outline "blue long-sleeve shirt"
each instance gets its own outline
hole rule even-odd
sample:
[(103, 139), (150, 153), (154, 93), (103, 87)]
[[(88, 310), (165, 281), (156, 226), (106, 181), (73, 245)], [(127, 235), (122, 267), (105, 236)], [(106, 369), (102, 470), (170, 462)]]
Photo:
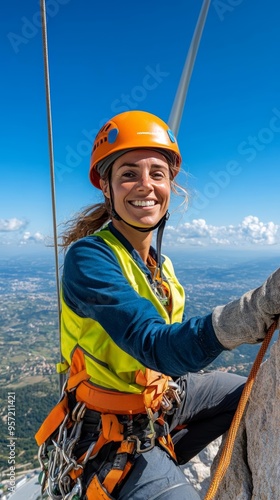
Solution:
[[(211, 314), (200, 317), (194, 317), (181, 323), (167, 324), (150, 301), (138, 295), (130, 285), (124, 276), (115, 255), (108, 245), (100, 238), (94, 235), (80, 239), (69, 248), (65, 258), (62, 282), (63, 297), (67, 305), (79, 316), (93, 319), (99, 322), (119, 347), (131, 355), (147, 367), (174, 377), (182, 375), (189, 371), (195, 372), (205, 367), (225, 349), (217, 339), (212, 326)], [(140, 268), (150, 277), (150, 272), (144, 263), (139, 254), (123, 236), (110, 223), (108, 227), (127, 249)]]

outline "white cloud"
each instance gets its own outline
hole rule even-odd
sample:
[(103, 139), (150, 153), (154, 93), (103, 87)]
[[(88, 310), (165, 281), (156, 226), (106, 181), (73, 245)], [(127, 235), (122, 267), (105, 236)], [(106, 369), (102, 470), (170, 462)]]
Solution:
[(26, 244), (31, 242), (38, 243), (42, 243), (44, 240), (45, 239), (43, 235), (39, 232), (32, 234), (28, 231), (24, 232), (24, 233), (20, 242), (21, 246), (22, 244)]
[(1, 236), (0, 241), (0, 245), (26, 245), (32, 243), (44, 243), (45, 238), (39, 231), (32, 233), (26, 230), (29, 223), (25, 219), (11, 218), (9, 219), (0, 219), (0, 230)]
[(197, 219), (181, 224), (176, 227), (172, 226), (167, 226), (165, 232), (165, 242), (171, 244), (180, 246), (184, 245), (189, 246), (236, 246), (257, 245), (274, 245), (280, 242), (280, 226), (272, 222), (264, 223), (255, 216), (249, 215), (244, 218), (241, 223), (237, 225), (219, 226), (210, 225), (203, 219)]
[(253, 243), (262, 243), (270, 245), (277, 243), (277, 238), (279, 240), (280, 235), (279, 232), (279, 226), (278, 226), (272, 222), (265, 224), (256, 217), (252, 216), (246, 216), (243, 220), (239, 228), (239, 232), (241, 237)]
[(10, 232), (17, 231), (21, 230), (26, 227), (27, 223), (28, 225), (27, 221), (18, 219), (16, 218), (13, 218), (9, 219), (0, 219), (0, 232)]

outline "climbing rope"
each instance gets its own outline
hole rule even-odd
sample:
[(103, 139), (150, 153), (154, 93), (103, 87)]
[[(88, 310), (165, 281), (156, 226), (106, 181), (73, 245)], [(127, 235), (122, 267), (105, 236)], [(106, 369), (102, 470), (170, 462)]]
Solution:
[(247, 402), (251, 393), (254, 382), (264, 356), (274, 333), (277, 328), (277, 321), (274, 321), (268, 330), (264, 340), (263, 341), (252, 367), (244, 388), (236, 411), (229, 430), (226, 440), (224, 444), (222, 453), (220, 457), (218, 465), (204, 500), (214, 500), (217, 491), (230, 463), (234, 445), (237, 433)]
[[(59, 267), (58, 244), (56, 213), (55, 179), (53, 144), (52, 119), (51, 110), (50, 84), (49, 77), (48, 51), (47, 34), (46, 11), (45, 2), (44, 0), (40, 0), (43, 48), (44, 70), (45, 91), (46, 97), (47, 120), (48, 130), (48, 144), (49, 152), (50, 172), (51, 188), (52, 210), (53, 232), (55, 259), (55, 269), (56, 283), (57, 299), (58, 317), (59, 339), (59, 346), (61, 346), (61, 337), (60, 314), (60, 288)], [(61, 392), (64, 381), (60, 376), (60, 392)], [(63, 361), (60, 347), (60, 361)]]

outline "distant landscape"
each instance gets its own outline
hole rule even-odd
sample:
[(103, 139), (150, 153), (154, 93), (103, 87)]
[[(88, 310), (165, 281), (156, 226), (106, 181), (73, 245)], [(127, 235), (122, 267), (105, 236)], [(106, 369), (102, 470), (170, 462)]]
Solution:
[(59, 394), (58, 383), (55, 366), (59, 356), (58, 317), (54, 269), (50, 256), (41, 257), (37, 256), (18, 257), (0, 259), (0, 306), (1, 312), (0, 335), (1, 352), (0, 367), (0, 416), (4, 425), (0, 425), (0, 470), (9, 470), (7, 444), (10, 435), (8, 431), (8, 410), (9, 394), (15, 393), (15, 416), (16, 458), (16, 463), (19, 473), (22, 468), (28, 469), (38, 467), (37, 454), (37, 446), (34, 438), (34, 434), (51, 407), (58, 399)]
[[(2, 355), (0, 361), (0, 416), (3, 423), (0, 427), (0, 469), (3, 478), (8, 467), (6, 446), (8, 433), (7, 417), (8, 411), (8, 394), (14, 391), (16, 416), (15, 435), (17, 437), (16, 462), (18, 470), (38, 467), (37, 450), (34, 435), (48, 412), (59, 398), (59, 381), (54, 367), (59, 360), (58, 316), (55, 273), (52, 255), (26, 255), (14, 257), (7, 257), (0, 260), (0, 306), (1, 312), (0, 339)], [(275, 256), (264, 257), (257, 254), (253, 256), (224, 254), (184, 252), (169, 254), (172, 258), (177, 276), (185, 288), (188, 316), (207, 314), (216, 305), (225, 303), (239, 296), (246, 291), (259, 285), (279, 264), (280, 259)], [(260, 346), (244, 346), (229, 352), (225, 352), (206, 369), (218, 369), (247, 375)]]

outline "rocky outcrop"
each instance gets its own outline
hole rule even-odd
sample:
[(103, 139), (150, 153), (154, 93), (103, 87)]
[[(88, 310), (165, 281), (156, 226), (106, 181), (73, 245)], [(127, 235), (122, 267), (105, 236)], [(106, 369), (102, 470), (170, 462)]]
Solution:
[[(257, 375), (249, 401), (237, 434), (230, 464), (215, 496), (215, 500), (280, 500), (280, 339), (278, 339), (271, 348), (270, 357), (261, 366)], [(203, 500), (217, 466), (226, 436), (225, 436), (220, 447), (220, 440), (216, 441), (210, 445), (184, 467), (184, 472)]]
[(221, 442), (221, 437), (210, 444), (196, 456), (185, 465), (183, 466), (183, 470), (185, 475), (196, 490), (199, 494), (201, 499), (203, 499), (208, 489), (210, 482), (210, 476), (211, 466), (216, 455), (217, 455)]
[[(280, 340), (278, 339), (271, 348), (270, 357), (262, 364), (257, 375), (250, 398), (238, 432), (230, 464), (228, 469), (216, 495), (214, 500), (280, 500), (280, 494)], [(213, 474), (218, 462), (219, 452), (214, 461), (211, 473)]]

